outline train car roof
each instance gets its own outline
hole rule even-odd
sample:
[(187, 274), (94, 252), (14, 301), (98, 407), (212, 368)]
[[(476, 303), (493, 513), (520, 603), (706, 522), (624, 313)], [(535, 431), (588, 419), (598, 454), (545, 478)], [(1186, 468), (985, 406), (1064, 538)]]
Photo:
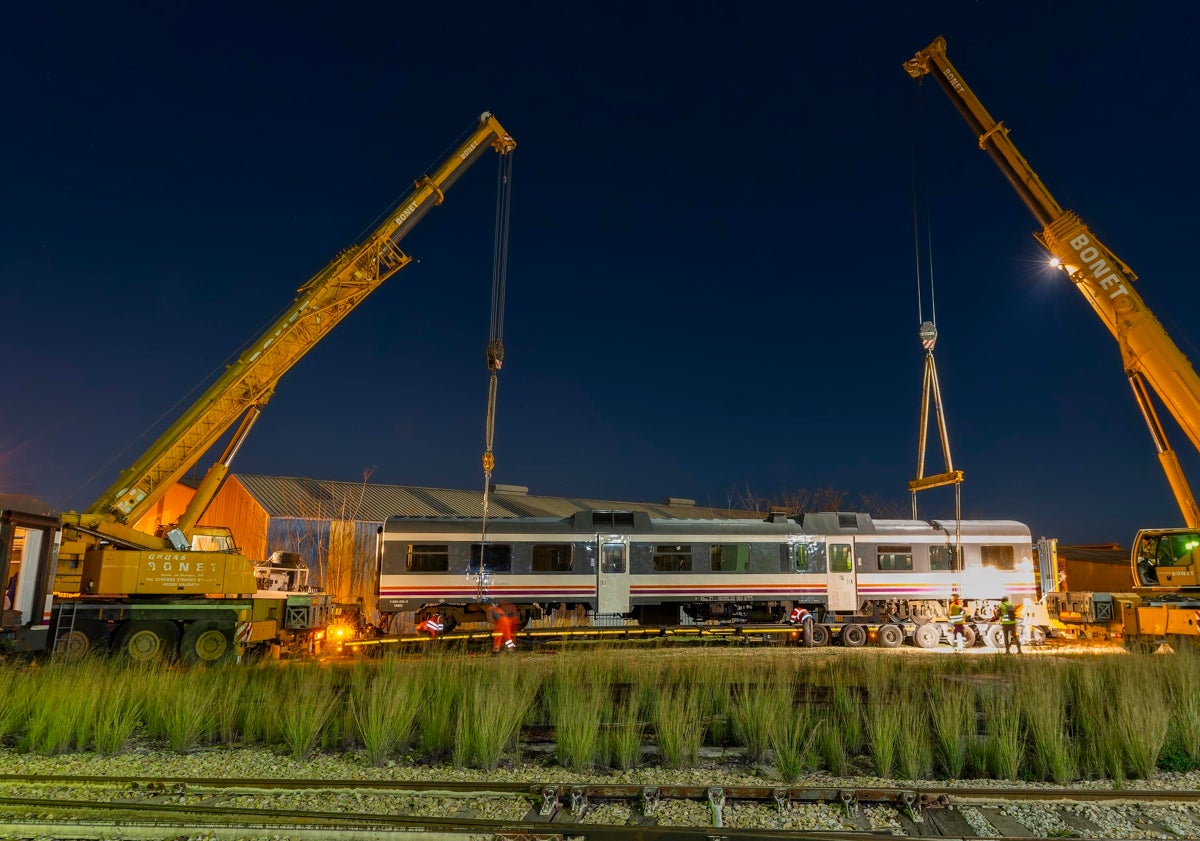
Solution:
[[(824, 535), (839, 534), (901, 538), (905, 536), (942, 538), (991, 536), (1030, 539), (1029, 528), (1022, 523), (1008, 520), (875, 520), (862, 513), (835, 513), (807, 514), (800, 518), (776, 516), (763, 520), (652, 518), (645, 512), (581, 510), (572, 517), (500, 517), (487, 519), (487, 533), (494, 536), (516, 534), (600, 534), (604, 533), (678, 535), (717, 532), (724, 536), (751, 535)], [(386, 520), (384, 533), (420, 532), (430, 534), (483, 534), (483, 520), (479, 517), (426, 517), (396, 516)]]

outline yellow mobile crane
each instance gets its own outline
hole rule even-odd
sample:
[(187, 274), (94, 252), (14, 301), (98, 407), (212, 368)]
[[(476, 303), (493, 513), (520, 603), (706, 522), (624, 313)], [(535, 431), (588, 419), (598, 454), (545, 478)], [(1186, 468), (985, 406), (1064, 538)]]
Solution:
[[(412, 191), (364, 241), (348, 248), (301, 287), (295, 301), (153, 445), (84, 511), (63, 513), (53, 608), (45, 643), (81, 652), (93, 647), (109, 647), (144, 661), (177, 651), (187, 660), (213, 661), (230, 656), (237, 644), (276, 642), (287, 627), (306, 633), (324, 624), (320, 609), (311, 598), (290, 604), (278, 598), (263, 598), (252, 561), (237, 553), (228, 529), (196, 526), (228, 473), (230, 463), (282, 376), (376, 288), (412, 260), (398, 247), (401, 240), (431, 208), (442, 203), (446, 190), (489, 148), (504, 156), (515, 149), (515, 142), (493, 115), (484, 112), (470, 135), (431, 172), (416, 181)], [(180, 520), (149, 535), (134, 526), (236, 423), (237, 427), (219, 460), (208, 470)], [(31, 591), (30, 605), (50, 604), (48, 593)], [(29, 609), (24, 624), (43, 619), (45, 611)]]
[[(973, 131), (981, 149), (987, 152), (1043, 228), (1035, 236), (1081, 293), (1117, 341), (1134, 397), (1145, 419), (1186, 528), (1144, 529), (1136, 535), (1131, 560), (1134, 594), (1055, 593), (1046, 605), (1065, 622), (1099, 622), (1137, 648), (1161, 639), (1191, 644), (1197, 642), (1200, 592), (1186, 592), (1200, 586), (1200, 570), (1193, 552), (1200, 544), (1200, 511), (1174, 450), (1170, 447), (1149, 393), (1153, 390), (1196, 448), (1200, 451), (1200, 377), (1134, 288), (1135, 273), (1101, 241), (1076, 214), (1061, 207), (1009, 138), (1008, 127), (992, 118), (946, 56), (946, 40), (940, 36), (903, 65), (914, 80), (929, 76), (942, 88)], [(1045, 590), (1057, 590), (1057, 581), (1046, 581)]]

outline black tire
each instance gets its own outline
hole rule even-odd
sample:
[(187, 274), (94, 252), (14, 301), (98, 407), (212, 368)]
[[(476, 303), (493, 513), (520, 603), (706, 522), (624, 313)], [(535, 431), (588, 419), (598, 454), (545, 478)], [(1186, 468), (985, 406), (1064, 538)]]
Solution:
[(964, 625), (964, 648), (970, 648), (976, 645), (978, 636), (974, 627), (970, 625)]
[(95, 646), (91, 638), (83, 631), (79, 629), (74, 629), (56, 642), (53, 655), (69, 662), (78, 662), (89, 656), (94, 650)]
[(867, 641), (867, 632), (864, 626), (857, 624), (848, 624), (843, 627), (841, 635), (842, 644), (846, 647), (857, 648), (864, 646)]
[(826, 626), (820, 625), (814, 625), (812, 632), (812, 647), (825, 646), (829, 645), (831, 637), (830, 631)]
[(920, 625), (914, 630), (913, 639), (913, 643), (917, 648), (926, 649), (936, 648), (942, 641), (943, 635), (941, 627), (933, 622), (928, 624)]
[(998, 624), (990, 626), (982, 636), (986, 645), (994, 649), (1001, 650), (1004, 648), (1004, 635), (1002, 626)]
[(903, 630), (900, 626), (893, 624), (885, 624), (879, 628), (877, 634), (879, 645), (884, 648), (891, 649), (899, 647), (904, 641), (905, 634)]
[(178, 630), (172, 622), (161, 620), (133, 620), (126, 624), (117, 634), (114, 643), (114, 651), (121, 656), (135, 662), (143, 664), (152, 664), (175, 659), (178, 637)]
[(185, 663), (196, 665), (214, 665), (232, 660), (235, 652), (233, 624), (227, 621), (213, 620), (199, 620), (191, 623), (186, 627), (180, 645), (181, 656)]

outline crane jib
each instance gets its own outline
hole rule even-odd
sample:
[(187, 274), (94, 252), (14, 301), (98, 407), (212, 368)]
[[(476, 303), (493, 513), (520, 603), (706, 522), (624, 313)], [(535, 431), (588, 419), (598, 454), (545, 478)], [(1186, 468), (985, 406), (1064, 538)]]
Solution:
[(1107, 260), (1101, 258), (1101, 251), (1093, 245), (1087, 234), (1082, 233), (1068, 241), (1081, 260), (1086, 264), (1095, 282), (1103, 289), (1109, 292), (1110, 299), (1115, 299), (1130, 292), (1122, 275), (1111, 266)]

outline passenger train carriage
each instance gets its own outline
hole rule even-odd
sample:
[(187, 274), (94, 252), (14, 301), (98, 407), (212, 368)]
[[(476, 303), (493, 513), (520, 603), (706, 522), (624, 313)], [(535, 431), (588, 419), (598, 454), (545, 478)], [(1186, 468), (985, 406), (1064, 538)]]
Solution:
[(773, 514), (765, 520), (653, 519), (643, 512), (582, 510), (569, 518), (501, 518), (488, 520), (485, 541), (480, 518), (434, 517), (392, 517), (383, 526), (380, 550), (379, 609), (385, 615), (438, 611), (455, 623), (482, 621), (486, 601), (509, 602), (519, 607), (524, 621), (557, 611), (634, 620), (643, 625), (675, 625), (684, 622), (779, 622), (798, 604), (810, 608), (822, 622), (868, 621), (919, 624), (945, 617), (950, 596), (960, 594), (968, 614), (987, 618), (1006, 593), (1017, 603), (1037, 596), (1030, 531), (1015, 521), (875, 520), (863, 513)]

